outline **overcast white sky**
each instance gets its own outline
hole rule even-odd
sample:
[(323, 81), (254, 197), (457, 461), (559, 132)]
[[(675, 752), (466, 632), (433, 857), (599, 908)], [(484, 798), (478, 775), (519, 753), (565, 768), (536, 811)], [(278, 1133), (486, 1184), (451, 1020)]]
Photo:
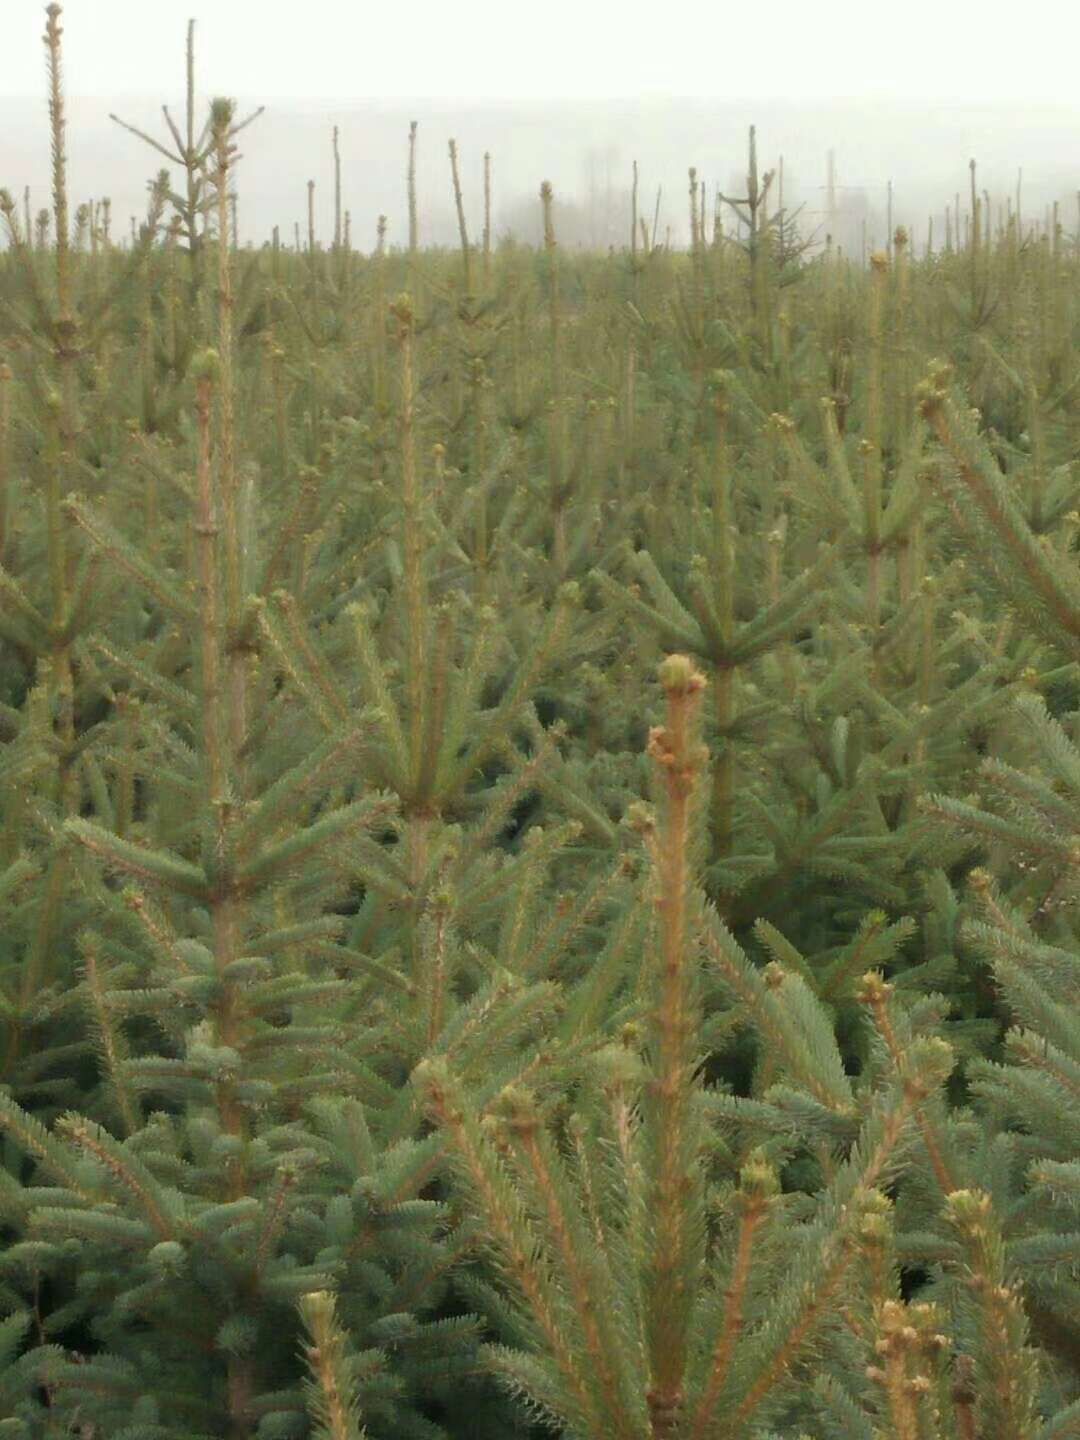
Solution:
[[(889, 97), (1075, 105), (1077, 101), (1076, 59), (1080, 46), (1080, 5), (1074, 0), (876, 0), (738, 0), (543, 0), (542, 5), (513, 0), (298, 0), (72, 0), (64, 8), (66, 71), (71, 95), (120, 97), (175, 92), (181, 71), (184, 22), (193, 14), (201, 31), (201, 78), (206, 91), (273, 99), (437, 97), (567, 99), (669, 95), (733, 99)], [(0, 0), (0, 97), (40, 96), (43, 7), (39, 0)]]

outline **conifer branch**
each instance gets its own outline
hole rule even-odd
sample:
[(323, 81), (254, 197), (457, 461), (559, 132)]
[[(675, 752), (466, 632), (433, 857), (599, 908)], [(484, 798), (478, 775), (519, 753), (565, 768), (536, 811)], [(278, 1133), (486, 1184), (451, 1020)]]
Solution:
[(583, 1367), (569, 1346), (545, 1267), (540, 1262), (540, 1244), (496, 1155), (474, 1120), (468, 1116), (460, 1093), (443, 1061), (427, 1060), (418, 1067), (413, 1077), (435, 1119), (447, 1131), (470, 1185), (477, 1194), (508, 1275), (522, 1295), (573, 1400), (575, 1410), (591, 1433), (601, 1434), (605, 1418), (594, 1397)]
[(38, 1120), (6, 1095), (0, 1093), (0, 1128), (28, 1155), (54, 1176), (61, 1186), (73, 1196), (89, 1206), (95, 1206), (101, 1198), (99, 1192), (87, 1185), (85, 1172), (81, 1173), (74, 1156), (68, 1148), (57, 1141)]
[(946, 1214), (959, 1235), (965, 1252), (964, 1270), (979, 1326), (974, 1376), (977, 1399), (975, 1412), (979, 1435), (994, 1440), (1029, 1440), (1038, 1428), (1036, 1405), (1037, 1376), (1034, 1355), (1027, 1344), (1027, 1323), (1017, 1288), (1007, 1280), (1001, 1235), (989, 1196), (980, 1191), (957, 1190), (946, 1199)]
[(62, 506), (63, 514), (78, 525), (101, 550), (119, 567), (135, 578), (150, 595), (180, 620), (189, 623), (196, 618), (195, 608), (187, 597), (143, 555), (102, 517), (72, 494), (65, 499)]
[(71, 819), (65, 823), (64, 832), (80, 844), (108, 868), (198, 899), (206, 899), (207, 881), (203, 870), (163, 850), (152, 850), (112, 834), (90, 821)]
[(70, 1114), (61, 1118), (56, 1128), (74, 1144), (91, 1155), (118, 1186), (128, 1194), (143, 1214), (160, 1241), (175, 1239), (176, 1226), (167, 1200), (150, 1173), (137, 1159), (102, 1128), (80, 1116)]
[(648, 1401), (654, 1440), (676, 1434), (684, 1401), (683, 1381), (688, 1345), (692, 1276), (698, 1260), (693, 1211), (699, 1185), (689, 1127), (697, 1023), (693, 960), (694, 926), (694, 811), (705, 754), (698, 735), (705, 680), (687, 657), (674, 655), (663, 663), (659, 678), (666, 697), (666, 724), (651, 731), (647, 750), (658, 767), (665, 803), (664, 818), (651, 840), (658, 925), (652, 1018), (653, 1068), (643, 1104), (643, 1137), (651, 1158), (646, 1205), (649, 1221), (644, 1261), (645, 1329), (648, 1349), (650, 1382)]
[(307, 1386), (309, 1410), (319, 1427), (315, 1433), (319, 1440), (362, 1440), (366, 1433), (359, 1420), (359, 1408), (345, 1350), (346, 1342), (337, 1318), (334, 1296), (328, 1291), (315, 1291), (302, 1296), (298, 1304), (310, 1341), (304, 1352), (311, 1376)]
[[(870, 1009), (877, 1029), (885, 1043), (897, 1074), (902, 1077), (907, 1076), (908, 1068), (906, 1058), (889, 1016), (887, 1001), (893, 990), (878, 973), (868, 971), (863, 978), (858, 998)], [(947, 1197), (960, 1188), (946, 1160), (941, 1138), (935, 1125), (922, 1106), (916, 1106), (914, 1112), (930, 1161), (932, 1170), (943, 1195)]]
[(95, 1022), (98, 1030), (105, 1065), (125, 1133), (129, 1135), (137, 1128), (137, 1115), (122, 1072), (128, 1053), (123, 1038), (114, 1022), (100, 969), (100, 957), (97, 937), (84, 933), (81, 946), (87, 986)]
[(754, 1248), (758, 1232), (767, 1221), (779, 1188), (775, 1174), (761, 1156), (753, 1156), (741, 1172), (739, 1196), (739, 1230), (730, 1278), (725, 1291), (722, 1327), (712, 1349), (706, 1383), (689, 1419), (688, 1440), (704, 1440), (716, 1424), (716, 1407), (726, 1383), (733, 1354), (745, 1324), (744, 1307), (752, 1271)]

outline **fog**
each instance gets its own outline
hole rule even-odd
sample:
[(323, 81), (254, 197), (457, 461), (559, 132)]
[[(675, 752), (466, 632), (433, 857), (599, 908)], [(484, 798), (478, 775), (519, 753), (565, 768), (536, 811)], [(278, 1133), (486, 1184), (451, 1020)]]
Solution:
[[(61, 16), (72, 199), (110, 198), (118, 235), (144, 210), (146, 180), (163, 164), (161, 157), (108, 120), (110, 109), (168, 144), (161, 103), (181, 112), (186, 21), (195, 14), (200, 115), (212, 94), (238, 95), (242, 108), (265, 103), (266, 115), (245, 134), (238, 180), (240, 234), (245, 243), (263, 243), (277, 223), (287, 244), (297, 221), (306, 230), (307, 181), (315, 180), (319, 238), (332, 235), (331, 128), (341, 129), (344, 193), (356, 247), (371, 248), (379, 214), (387, 215), (390, 244), (405, 240), (405, 167), (409, 121), (419, 121), (420, 236), (425, 243), (456, 243), (446, 142), (458, 140), (471, 227), (479, 233), (483, 153), (493, 155), (496, 232), (535, 236), (540, 181), (553, 182), (562, 244), (625, 245), (631, 164), (639, 161), (642, 210), (651, 216), (658, 186), (663, 192), (659, 235), (684, 244), (688, 232), (687, 168), (698, 168), (710, 221), (716, 189), (742, 193), (748, 126), (757, 124), (762, 169), (784, 162), (786, 205), (802, 205), (803, 233), (823, 239), (827, 227), (848, 251), (886, 240), (887, 186), (892, 181), (894, 223), (907, 224), (920, 252), (931, 213), (939, 241), (943, 208), (968, 189), (968, 159), (977, 158), (980, 189), (1015, 200), (1019, 169), (1025, 222), (1045, 222), (1046, 206), (1057, 200), (1066, 235), (1078, 229), (1080, 107), (1075, 80), (1080, 8), (1051, 0), (1026, 0), (1022, 8), (909, 0), (898, 10), (868, 10), (863, 0), (704, 7), (696, 0), (633, 8), (621, 0), (549, 0), (533, 13), (497, 0), (421, 0), (371, 7), (340, 0), (305, 0), (301, 7), (269, 7), (261, 0), (65, 0)], [(28, 184), (34, 213), (48, 203), (49, 144), (42, 48), (43, 0), (0, 0), (0, 183), (19, 195)], [(836, 155), (831, 217), (826, 189), (828, 151)]]
[[(652, 225), (657, 189), (662, 190), (658, 236), (680, 245), (688, 235), (688, 166), (695, 166), (707, 197), (710, 226), (715, 192), (743, 193), (749, 124), (756, 124), (761, 169), (784, 163), (784, 202), (789, 211), (801, 206), (801, 232), (823, 244), (828, 229), (848, 252), (885, 242), (890, 180), (894, 223), (908, 226), (919, 254), (933, 213), (936, 245), (944, 238), (943, 210), (958, 191), (965, 209), (971, 157), (978, 159), (978, 188), (1015, 204), (1019, 171), (1024, 222), (1045, 223), (1047, 205), (1058, 199), (1065, 234), (1077, 234), (1079, 107), (936, 106), (900, 101), (726, 103), (653, 99), (642, 101), (489, 103), (420, 100), (343, 105), (314, 100), (267, 102), (266, 113), (243, 134), (237, 177), (239, 231), (243, 243), (263, 243), (278, 224), (283, 244), (292, 244), (297, 222), (306, 240), (307, 182), (314, 179), (317, 236), (328, 243), (333, 230), (332, 128), (340, 127), (343, 203), (351, 215), (352, 244), (363, 251), (373, 246), (378, 215), (387, 216), (389, 245), (405, 243), (408, 122), (417, 119), (420, 240), (425, 244), (457, 243), (446, 142), (457, 139), (471, 234), (480, 234), (483, 154), (492, 156), (494, 231), (532, 241), (538, 232), (540, 181), (554, 183), (560, 241), (567, 246), (616, 247), (627, 244), (631, 165), (639, 162), (641, 211)], [(111, 197), (114, 231), (121, 238), (145, 207), (145, 183), (165, 162), (157, 153), (108, 119), (113, 103), (124, 119), (164, 142), (168, 137), (158, 100), (73, 98), (69, 103), (70, 190), (75, 201)], [(0, 182), (19, 196), (28, 184), (32, 212), (48, 205), (49, 126), (44, 100), (0, 98)], [(833, 220), (828, 220), (827, 153), (834, 152)]]

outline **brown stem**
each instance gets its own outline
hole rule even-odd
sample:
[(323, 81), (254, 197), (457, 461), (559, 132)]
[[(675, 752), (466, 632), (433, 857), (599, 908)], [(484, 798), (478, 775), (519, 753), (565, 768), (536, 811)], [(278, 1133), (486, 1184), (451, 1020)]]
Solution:
[(656, 904), (659, 916), (658, 990), (654, 1015), (655, 1057), (646, 1124), (650, 1131), (653, 1160), (649, 1204), (652, 1221), (646, 1280), (646, 1327), (651, 1383), (648, 1399), (653, 1433), (657, 1440), (675, 1433), (683, 1400), (683, 1382), (689, 1339), (686, 1285), (692, 1240), (687, 1223), (688, 1156), (686, 1135), (693, 1089), (693, 1048), (696, 1028), (692, 1005), (694, 967), (689, 954), (689, 924), (693, 877), (690, 855), (692, 804), (703, 761), (697, 733), (705, 681), (687, 657), (676, 655), (664, 662), (660, 673), (667, 700), (666, 724), (651, 731), (648, 748), (660, 771), (666, 800), (664, 822), (653, 838)]
[(731, 1359), (744, 1323), (743, 1308), (751, 1272), (754, 1240), (766, 1214), (766, 1205), (760, 1200), (744, 1205), (732, 1276), (726, 1291), (724, 1325), (714, 1351), (708, 1380), (691, 1423), (690, 1440), (704, 1440), (717, 1402), (727, 1377)]

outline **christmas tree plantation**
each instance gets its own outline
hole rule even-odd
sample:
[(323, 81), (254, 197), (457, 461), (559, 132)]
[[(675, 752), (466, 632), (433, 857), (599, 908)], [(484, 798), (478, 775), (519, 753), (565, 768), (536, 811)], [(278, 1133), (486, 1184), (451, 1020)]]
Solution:
[(188, 111), (167, 124), (144, 223), (118, 244), (108, 203), (68, 195), (60, 7), (45, 12), (53, 181), (50, 210), (0, 201), (0, 1042), (0, 1436), (33, 1440), (522, 1440), (546, 1430), (574, 1440), (1056, 1440), (1080, 1434), (1080, 359), (1080, 249), (1061, 232), (992, 219), (973, 182), (966, 235), (917, 260), (903, 230), (866, 266), (808, 247), (750, 146), (745, 196), (725, 203), (738, 228), (711, 227), (692, 171), (690, 249), (676, 252), (635, 214), (625, 248), (606, 256), (560, 250), (558, 196), (541, 187), (542, 247), (492, 240), (489, 160), (482, 241), (470, 239), (458, 147), (448, 154), (460, 250), (420, 250), (411, 163), (408, 244), (396, 247), (384, 219), (363, 247), (337, 193), (333, 245), (318, 243), (310, 186), (307, 243), (237, 246), (237, 138), (251, 120), (221, 98), (197, 114), (190, 30)]

